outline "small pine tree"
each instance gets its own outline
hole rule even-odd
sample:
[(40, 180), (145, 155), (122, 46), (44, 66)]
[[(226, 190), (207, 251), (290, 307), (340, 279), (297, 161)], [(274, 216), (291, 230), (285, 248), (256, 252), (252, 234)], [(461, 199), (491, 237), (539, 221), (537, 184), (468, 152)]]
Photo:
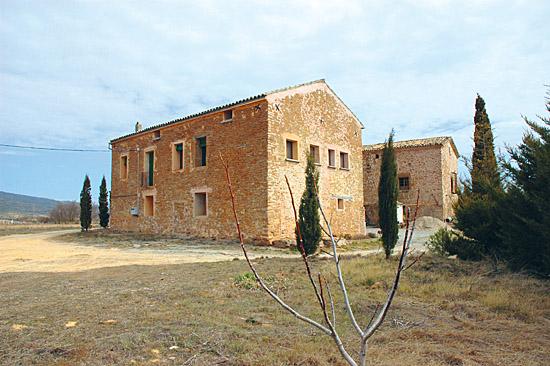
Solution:
[[(306, 255), (310, 255), (316, 252), (322, 235), (320, 223), (319, 204), (317, 190), (319, 179), (319, 173), (316, 168), (313, 156), (308, 154), (307, 164), (305, 172), (306, 180), (306, 186), (300, 202), (298, 221), (302, 238), (303, 248)], [(296, 232), (298, 247), (301, 251), (302, 249), (299, 244), (300, 240)]]
[(110, 213), (109, 215), (108, 199), (108, 195), (106, 181), (105, 177), (103, 176), (100, 187), (99, 194), (99, 217), (100, 227), (107, 228), (109, 221)]
[(501, 188), (501, 181), (494, 149), (493, 133), (489, 118), (485, 108), (485, 103), (482, 97), (478, 94), (476, 99), (475, 106), (476, 111), (474, 117), (475, 130), (474, 131), (474, 147), (471, 164), (471, 186), (473, 194), (483, 194), (487, 193), (487, 189)]
[(378, 196), (379, 208), (378, 206), (380, 228), (382, 232), (382, 240), (386, 258), (389, 258), (396, 244), (398, 237), (397, 204), (398, 191), (397, 182), (397, 167), (393, 145), (394, 132), (393, 129), (383, 149), (379, 184), (378, 191)]
[(91, 188), (90, 181), (88, 175), (86, 175), (85, 178), (80, 196), (80, 219), (81, 227), (82, 231), (87, 231), (91, 227), (92, 219), (92, 205)]

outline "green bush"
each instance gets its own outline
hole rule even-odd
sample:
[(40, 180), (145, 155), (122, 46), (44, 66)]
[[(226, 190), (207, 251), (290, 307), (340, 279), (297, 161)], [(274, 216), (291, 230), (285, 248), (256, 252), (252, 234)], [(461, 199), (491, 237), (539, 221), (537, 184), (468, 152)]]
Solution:
[(426, 245), (429, 250), (433, 253), (442, 256), (446, 256), (455, 255), (459, 258), (465, 260), (480, 260), (483, 258), (482, 249), (478, 242), (465, 237), (457, 232), (443, 228), (441, 228), (430, 237)]

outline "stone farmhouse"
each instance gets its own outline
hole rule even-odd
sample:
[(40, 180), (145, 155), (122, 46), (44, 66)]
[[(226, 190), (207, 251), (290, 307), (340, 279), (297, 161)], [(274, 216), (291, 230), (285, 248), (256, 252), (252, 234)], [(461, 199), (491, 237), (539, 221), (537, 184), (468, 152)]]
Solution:
[[(409, 207), (414, 212), (418, 190), (420, 190), (419, 208), (418, 216), (431, 216), (444, 221), (453, 216), (453, 204), (457, 198), (457, 174), (459, 153), (451, 137), (435, 137), (394, 142), (397, 165), (399, 192), (398, 200), (403, 211), (404, 218)], [(375, 144), (363, 146), (364, 194), (365, 216), (368, 224), (378, 224), (378, 189), (382, 151), (385, 144)]]
[(289, 179), (298, 205), (304, 187), (304, 174), (307, 153), (314, 155), (320, 174), (320, 197), (335, 233), (352, 237), (365, 235), (361, 122), (323, 80), (313, 82), (265, 93), (141, 130), (137, 124), (135, 132), (112, 140), (111, 226), (117, 230), (164, 234), (182, 234), (218, 238), (235, 238), (236, 234), (228, 191), (220, 155), (229, 163), (242, 229), (246, 240), (267, 243), (294, 239), (294, 221), (285, 176)]

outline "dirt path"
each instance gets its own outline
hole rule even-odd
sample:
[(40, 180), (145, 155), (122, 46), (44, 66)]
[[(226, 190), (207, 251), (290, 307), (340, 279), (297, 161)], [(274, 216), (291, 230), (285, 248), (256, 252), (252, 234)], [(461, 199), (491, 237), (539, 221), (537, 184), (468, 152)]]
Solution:
[[(0, 238), (0, 272), (64, 272), (81, 271), (96, 268), (130, 265), (151, 265), (202, 262), (212, 262), (232, 260), (234, 258), (242, 259), (242, 253), (239, 246), (232, 247), (228, 246), (224, 249), (192, 246), (183, 246), (177, 250), (132, 249), (102, 248), (55, 241), (55, 236), (76, 231), (74, 230), (65, 230), (45, 233), (16, 235), (7, 236)], [(267, 253), (268, 257), (290, 257), (291, 254), (275, 251)], [(251, 257), (267, 256), (265, 252), (257, 253), (251, 252)]]

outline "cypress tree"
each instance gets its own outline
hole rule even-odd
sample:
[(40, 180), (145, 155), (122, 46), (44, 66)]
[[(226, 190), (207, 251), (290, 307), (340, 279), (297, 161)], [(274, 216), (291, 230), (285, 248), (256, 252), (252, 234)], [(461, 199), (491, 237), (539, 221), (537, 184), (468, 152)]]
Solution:
[(474, 117), (474, 146), (471, 160), (470, 173), (470, 180), (463, 182), (464, 187), (455, 206), (456, 227), (468, 237), (476, 241), (472, 248), (494, 260), (502, 258), (502, 249), (501, 242), (497, 235), (499, 228), (498, 219), (498, 206), (504, 192), (494, 150), (493, 135), (489, 118), (485, 108), (485, 103), (482, 97), (477, 95), (475, 106), (476, 111)]
[(473, 194), (485, 194), (488, 190), (501, 187), (500, 177), (497, 165), (497, 162), (494, 150), (494, 146), (493, 135), (490, 120), (485, 108), (485, 103), (482, 97), (478, 94), (476, 99), (475, 106), (476, 111), (474, 117), (474, 123), (475, 127), (474, 134), (474, 146), (471, 164), (471, 186)]
[[(303, 242), (303, 248), (306, 255), (310, 255), (316, 252), (322, 235), (320, 223), (319, 204), (317, 190), (319, 179), (319, 173), (316, 168), (313, 156), (308, 154), (306, 170), (305, 171), (305, 180), (306, 186), (300, 201), (298, 222)], [(302, 249), (299, 244), (300, 239), (296, 232), (298, 247), (301, 251)]]
[(82, 231), (87, 231), (91, 227), (92, 217), (92, 205), (91, 190), (90, 181), (88, 175), (86, 175), (85, 178), (80, 196), (80, 219), (81, 227)]
[(397, 204), (398, 191), (397, 180), (397, 168), (394, 149), (393, 147), (394, 131), (392, 130), (387, 141), (386, 141), (382, 155), (382, 160), (380, 170), (380, 178), (378, 190), (378, 199), (379, 205), (378, 209), (379, 215), (379, 222), (382, 233), (382, 240), (386, 258), (389, 258), (396, 244), (398, 237)]
[(103, 176), (100, 187), (99, 194), (99, 218), (100, 226), (106, 229), (109, 223), (109, 218), (108, 195), (106, 181), (105, 177)]

